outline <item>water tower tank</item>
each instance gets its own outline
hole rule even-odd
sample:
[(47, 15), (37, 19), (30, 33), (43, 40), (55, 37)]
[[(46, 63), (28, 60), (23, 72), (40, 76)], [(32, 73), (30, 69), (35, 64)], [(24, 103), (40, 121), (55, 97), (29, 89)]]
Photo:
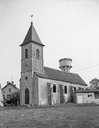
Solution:
[(66, 72), (70, 72), (71, 67), (72, 69), (71, 62), (72, 64), (72, 59), (70, 58), (63, 58), (59, 60), (59, 67), (62, 71)]

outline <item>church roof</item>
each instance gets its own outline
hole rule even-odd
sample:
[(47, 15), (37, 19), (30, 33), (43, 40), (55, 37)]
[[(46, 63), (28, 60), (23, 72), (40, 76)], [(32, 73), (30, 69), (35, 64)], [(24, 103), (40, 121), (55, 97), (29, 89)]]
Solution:
[(44, 78), (55, 80), (59, 81), (68, 82), (73, 84), (77, 84), (87, 86), (87, 84), (85, 82), (78, 74), (74, 73), (69, 73), (61, 71), (47, 67), (44, 67), (45, 74), (44, 72), (44, 74), (36, 73), (39, 77)]
[(23, 42), (20, 46), (26, 45), (27, 44), (31, 42), (34, 43), (44, 46), (44, 43), (43, 45), (34, 27), (32, 21), (31, 24), (27, 33)]

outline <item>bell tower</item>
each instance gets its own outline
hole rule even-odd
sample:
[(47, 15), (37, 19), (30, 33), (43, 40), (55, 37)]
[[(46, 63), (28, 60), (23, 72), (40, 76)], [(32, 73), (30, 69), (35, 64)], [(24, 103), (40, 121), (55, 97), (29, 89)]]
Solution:
[(21, 102), (20, 100), (21, 104), (22, 105), (27, 104), (32, 105), (33, 103), (33, 76), (34, 72), (42, 73), (44, 72), (43, 65), (43, 50), (44, 44), (42, 44), (38, 35), (34, 27), (33, 22), (31, 22), (29, 29), (22, 44), (20, 45), (21, 47), (21, 77), (20, 82), (21, 98), (20, 96)]

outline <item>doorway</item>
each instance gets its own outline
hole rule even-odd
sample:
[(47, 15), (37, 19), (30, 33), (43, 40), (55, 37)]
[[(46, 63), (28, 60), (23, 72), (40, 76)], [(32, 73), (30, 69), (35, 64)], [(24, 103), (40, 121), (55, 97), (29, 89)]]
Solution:
[(25, 90), (25, 104), (29, 104), (29, 89), (27, 87)]

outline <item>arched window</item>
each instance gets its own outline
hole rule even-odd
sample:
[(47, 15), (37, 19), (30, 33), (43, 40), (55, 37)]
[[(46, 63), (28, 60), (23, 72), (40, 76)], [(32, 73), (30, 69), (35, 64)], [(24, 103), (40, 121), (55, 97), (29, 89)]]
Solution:
[(29, 104), (29, 89), (27, 87), (25, 90), (25, 104)]
[(64, 86), (64, 92), (66, 95), (67, 91), (67, 86)]
[(26, 80), (29, 78), (26, 76), (25, 79)]
[(40, 56), (40, 52), (39, 49), (36, 49), (36, 57), (38, 60)]
[(28, 58), (28, 49), (25, 49), (25, 58)]
[(54, 83), (53, 88), (53, 92), (56, 93), (56, 85)]

